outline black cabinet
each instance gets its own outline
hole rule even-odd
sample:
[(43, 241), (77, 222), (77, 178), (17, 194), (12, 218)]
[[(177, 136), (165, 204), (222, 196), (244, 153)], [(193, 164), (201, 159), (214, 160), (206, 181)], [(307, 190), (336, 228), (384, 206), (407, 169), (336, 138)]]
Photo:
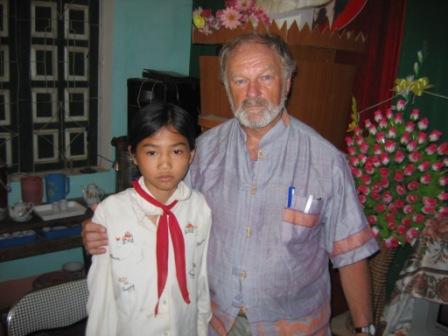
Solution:
[(128, 94), (128, 134), (133, 116), (139, 108), (156, 101), (161, 101), (171, 103), (178, 105), (189, 112), (199, 134), (198, 118), (200, 99), (200, 91), (198, 79), (171, 72), (164, 72), (146, 69), (142, 73), (143, 78), (131, 78), (127, 80)]

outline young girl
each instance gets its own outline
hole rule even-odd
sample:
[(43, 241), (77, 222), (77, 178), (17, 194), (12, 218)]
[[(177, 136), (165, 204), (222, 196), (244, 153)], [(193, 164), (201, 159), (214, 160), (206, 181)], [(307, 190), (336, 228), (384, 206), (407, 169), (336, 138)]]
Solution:
[(190, 188), (182, 181), (192, 160), (195, 144), (195, 129), (187, 112), (174, 105), (156, 103), (142, 108), (134, 119), (129, 137), (129, 151), (142, 176), (133, 183), (133, 187), (109, 197), (97, 206), (93, 220), (107, 227), (109, 246), (106, 254), (94, 256), (88, 276), (88, 282), (90, 294), (87, 308), (89, 314), (86, 335), (139, 335), (206, 335), (211, 314), (206, 265), (206, 257), (211, 221), (211, 212), (202, 194)]

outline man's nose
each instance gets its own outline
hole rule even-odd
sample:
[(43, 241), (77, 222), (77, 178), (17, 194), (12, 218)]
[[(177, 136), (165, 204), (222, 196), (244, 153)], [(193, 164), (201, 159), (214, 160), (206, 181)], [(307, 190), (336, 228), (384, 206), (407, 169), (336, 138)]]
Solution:
[(256, 81), (249, 81), (247, 95), (247, 97), (252, 98), (261, 96), (260, 95), (260, 86), (258, 82)]

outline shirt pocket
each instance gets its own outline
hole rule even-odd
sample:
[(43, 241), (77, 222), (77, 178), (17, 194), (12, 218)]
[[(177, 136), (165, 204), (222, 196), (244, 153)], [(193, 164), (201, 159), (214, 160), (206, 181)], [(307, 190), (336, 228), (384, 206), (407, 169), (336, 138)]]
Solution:
[(313, 233), (319, 230), (320, 217), (324, 202), (321, 198), (317, 198), (310, 196), (295, 196), (295, 197), (292, 207), (283, 209), (282, 212), (281, 235), (282, 242), (288, 246), (293, 246), (299, 243), (303, 243), (309, 240)]

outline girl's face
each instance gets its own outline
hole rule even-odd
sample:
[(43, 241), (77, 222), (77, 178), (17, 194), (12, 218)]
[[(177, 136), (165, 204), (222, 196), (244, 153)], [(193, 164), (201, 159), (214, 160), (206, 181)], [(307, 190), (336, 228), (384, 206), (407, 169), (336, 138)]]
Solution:
[(162, 128), (155, 134), (140, 141), (137, 146), (134, 155), (134, 159), (143, 177), (146, 186), (154, 197), (161, 202), (165, 203), (174, 192), (178, 184), (184, 177), (192, 160), (194, 152), (190, 148), (187, 139), (176, 131), (172, 126), (167, 126)]

